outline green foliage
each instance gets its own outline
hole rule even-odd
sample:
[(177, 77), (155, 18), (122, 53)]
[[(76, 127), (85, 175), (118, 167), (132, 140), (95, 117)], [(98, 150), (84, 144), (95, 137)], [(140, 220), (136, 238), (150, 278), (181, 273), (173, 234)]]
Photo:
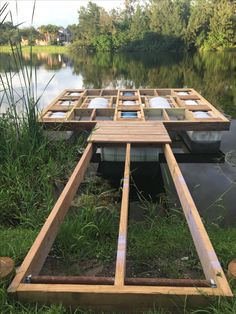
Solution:
[(108, 35), (103, 34), (95, 37), (92, 42), (92, 45), (95, 47), (96, 51), (111, 51), (113, 48), (113, 42), (111, 34), (106, 34)]
[(172, 0), (165, 0), (161, 1), (152, 1), (149, 11), (150, 11), (150, 30), (162, 35), (172, 36), (175, 37), (182, 38), (185, 32), (186, 24), (187, 19), (188, 21), (189, 15), (190, 1), (177, 1), (173, 2)]
[(148, 19), (147, 12), (139, 5), (138, 4), (132, 16), (131, 21), (129, 36), (131, 40), (135, 40), (142, 39), (144, 36), (147, 31), (148, 33), (149, 28), (148, 23)]
[(59, 141), (55, 144), (47, 140), (40, 131), (35, 135), (32, 131), (32, 137), (27, 131), (26, 126), (19, 125), (18, 137), (15, 136), (15, 130), (11, 125), (15, 122), (8, 115), (0, 120), (1, 140), (0, 139), (1, 152), (0, 175), (0, 208), (2, 209), (0, 213), (0, 220), (2, 224), (11, 225), (15, 225), (19, 224), (34, 227), (41, 224), (44, 220), (55, 201), (55, 195), (54, 191), (58, 179), (66, 181), (68, 174), (68, 169), (73, 169), (76, 159), (76, 149), (80, 144), (79, 140), (73, 148), (69, 149), (67, 144)]
[[(12, 62), (14, 69), (4, 73), (0, 74), (0, 79), (1, 89), (3, 96), (0, 100), (7, 104), (8, 110), (6, 114), (0, 117), (0, 131), (1, 135), (0, 140), (1, 153), (0, 158), (0, 220), (2, 225), (23, 225), (33, 227), (40, 225), (44, 220), (54, 201), (55, 197), (53, 187), (58, 176), (62, 178), (64, 171), (68, 172), (68, 165), (74, 165), (76, 150), (82, 143), (78, 140), (71, 150), (67, 148), (66, 144), (58, 142), (57, 144), (50, 143), (43, 133), (42, 127), (38, 123), (38, 104), (41, 97), (37, 95), (37, 75), (35, 66), (33, 64), (33, 55), (31, 50), (29, 66), (25, 67), (22, 49), (20, 45), (10, 47), (12, 50)], [(20, 83), (17, 91), (14, 87), (13, 79), (16, 75)], [(52, 149), (55, 153), (55, 155), (48, 153)], [(50, 81), (44, 86), (46, 88)]]
[(0, 45), (4, 45), (12, 43), (15, 43), (19, 41), (19, 34), (18, 30), (16, 26), (14, 26), (12, 22), (6, 22), (0, 25)]
[(38, 28), (39, 32), (42, 36), (42, 37), (49, 45), (53, 45), (57, 44), (57, 40), (58, 34), (60, 27), (56, 25), (49, 24), (47, 25), (42, 25)]
[(14, 261), (17, 266), (21, 263), (23, 259), (26, 255), (33, 242), (36, 237), (39, 230), (38, 228), (31, 229), (29, 228), (25, 228), (21, 226), (15, 227), (8, 227), (1, 225), (0, 226), (0, 237), (1, 239), (0, 244), (0, 248), (1, 256), (7, 256), (11, 257)]
[(231, 2), (224, 0), (220, 0), (214, 7), (213, 14), (210, 20), (210, 31), (207, 39), (204, 46), (211, 48), (222, 48), (231, 47), (235, 46), (236, 42), (236, 36), (235, 19), (236, 17), (234, 11), (234, 7)]

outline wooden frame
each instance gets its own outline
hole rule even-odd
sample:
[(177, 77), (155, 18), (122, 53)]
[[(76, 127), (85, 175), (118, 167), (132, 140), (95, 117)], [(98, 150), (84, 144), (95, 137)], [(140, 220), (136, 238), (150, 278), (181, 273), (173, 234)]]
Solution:
[(101, 310), (123, 309), (128, 310), (157, 306), (164, 306), (173, 307), (183, 304), (189, 304), (193, 306), (204, 304), (209, 300), (208, 296), (219, 296), (232, 297), (232, 293), (205, 229), (193, 200), (169, 144), (164, 144), (163, 148), (167, 163), (182, 206), (184, 215), (186, 219), (204, 272), (207, 281), (202, 285), (199, 280), (199, 287), (194, 279), (189, 285), (185, 280), (180, 286), (177, 279), (170, 280), (158, 278), (149, 283), (140, 277), (138, 285), (136, 279), (129, 279), (125, 277), (128, 215), (130, 176), (130, 167), (131, 143), (126, 143), (126, 152), (123, 183), (119, 230), (116, 265), (115, 278), (97, 279), (87, 279), (75, 278), (64, 279), (68, 283), (51, 278), (51, 283), (43, 283), (43, 277), (41, 283), (30, 283), (31, 277), (40, 279), (39, 273), (54, 241), (72, 200), (83, 178), (93, 153), (93, 144), (89, 143), (63, 191), (51, 212), (10, 286), (8, 291), (16, 294), (19, 299), (32, 302), (53, 303), (62, 303), (66, 305), (94, 308)]
[[(40, 117), (39, 122), (42, 123), (45, 129), (70, 130), (89, 129), (88, 121), (94, 121), (95, 125), (98, 119), (101, 122), (102, 118), (96, 119), (101, 116), (96, 114), (95, 110), (93, 114), (88, 120), (83, 119), (79, 120), (74, 119), (76, 111), (88, 109), (88, 102), (97, 97), (102, 97), (108, 99), (109, 103), (107, 108), (97, 108), (96, 110), (114, 110), (113, 121), (124, 121), (121, 117), (121, 111), (134, 111), (138, 113), (137, 120), (141, 121), (150, 120), (155, 120), (155, 118), (162, 121), (168, 130), (183, 131), (213, 131), (228, 130), (230, 125), (229, 120), (213, 106), (209, 102), (193, 89), (134, 89), (111, 90), (97, 89), (79, 90), (81, 94), (76, 97), (67, 95), (76, 90), (69, 90), (67, 89), (56, 98), (43, 112)], [(150, 108), (149, 103), (149, 99), (157, 96), (165, 97), (172, 107), (164, 109), (156, 108)], [(193, 111), (207, 111), (211, 116), (207, 119), (198, 119), (193, 117)], [(50, 112), (64, 111), (67, 115), (63, 118), (50, 118)], [(64, 100), (70, 100), (74, 101), (73, 106), (58, 106), (59, 102)], [(131, 100), (135, 101), (134, 105), (130, 106), (121, 105), (123, 100)], [(188, 105), (184, 104), (184, 100), (193, 100), (201, 103), (197, 105)], [(181, 119), (179, 113), (181, 110), (185, 110), (184, 119)], [(132, 95), (126, 96), (122, 94), (125, 92), (132, 92)], [(162, 109), (162, 115), (157, 114)], [(178, 119), (171, 119), (176, 116)], [(106, 115), (103, 120), (107, 120)], [(185, 93), (183, 95), (178, 93)], [(134, 119), (130, 119), (132, 122)], [(124, 120), (129, 121), (129, 119)]]

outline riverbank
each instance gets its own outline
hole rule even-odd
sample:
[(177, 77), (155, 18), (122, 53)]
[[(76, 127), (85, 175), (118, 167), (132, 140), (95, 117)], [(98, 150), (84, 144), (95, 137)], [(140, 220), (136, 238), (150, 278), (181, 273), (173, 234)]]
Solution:
[[(32, 52), (35, 53), (47, 53), (54, 54), (61, 53), (66, 54), (68, 51), (68, 46), (55, 46), (49, 45), (51, 46), (32, 46)], [(0, 53), (12, 53), (12, 49), (11, 46), (0, 46)], [(31, 47), (29, 46), (23, 46), (22, 49), (23, 52), (29, 52), (31, 51)]]

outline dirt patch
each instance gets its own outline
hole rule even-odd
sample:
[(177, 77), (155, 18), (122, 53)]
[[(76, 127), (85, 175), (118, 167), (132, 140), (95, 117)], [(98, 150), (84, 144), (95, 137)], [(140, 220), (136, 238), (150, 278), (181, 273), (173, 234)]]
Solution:
[(63, 276), (89, 276), (114, 277), (115, 273), (115, 261), (110, 263), (104, 263), (96, 259), (87, 260), (81, 261), (75, 261), (68, 263), (62, 258), (52, 257), (49, 256), (46, 261), (40, 274), (40, 275)]

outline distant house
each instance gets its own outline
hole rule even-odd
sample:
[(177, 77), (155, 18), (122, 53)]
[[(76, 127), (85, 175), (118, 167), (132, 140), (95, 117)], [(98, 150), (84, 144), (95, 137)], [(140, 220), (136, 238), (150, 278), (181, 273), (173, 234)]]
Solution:
[(26, 38), (22, 37), (21, 40), (21, 45), (24, 46), (28, 46), (29, 44), (29, 40)]
[(71, 40), (72, 36), (70, 31), (66, 28), (67, 29), (63, 28), (60, 28), (58, 32), (57, 42), (60, 44), (61, 44), (65, 45), (71, 42)]
[(40, 46), (47, 46), (49, 44), (48, 41), (41, 39), (36, 39), (35, 41), (35, 45)]

